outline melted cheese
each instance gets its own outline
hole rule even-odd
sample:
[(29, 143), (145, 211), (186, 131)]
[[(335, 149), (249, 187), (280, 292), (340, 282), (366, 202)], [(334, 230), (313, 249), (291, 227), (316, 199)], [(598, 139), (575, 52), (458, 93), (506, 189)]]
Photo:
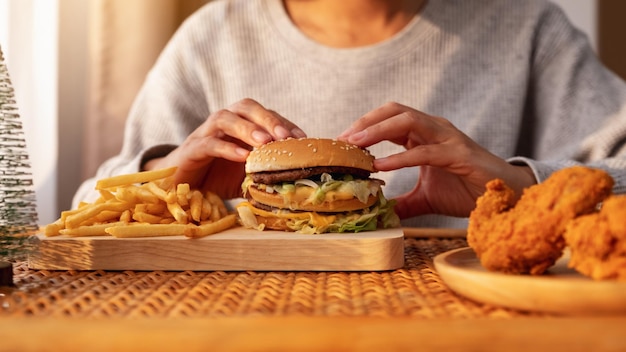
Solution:
[(324, 227), (328, 225), (333, 223), (336, 219), (336, 215), (323, 215), (319, 213), (315, 212), (288, 212), (284, 211), (272, 212), (257, 208), (248, 202), (243, 202), (239, 204), (238, 203), (237, 207), (248, 207), (252, 213), (258, 216), (269, 218), (276, 218), (300, 220), (309, 220), (310, 224), (316, 227)]

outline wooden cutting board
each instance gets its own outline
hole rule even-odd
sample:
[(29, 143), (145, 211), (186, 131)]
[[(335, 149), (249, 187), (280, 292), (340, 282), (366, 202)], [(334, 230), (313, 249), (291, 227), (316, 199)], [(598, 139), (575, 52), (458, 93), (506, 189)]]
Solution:
[(38, 248), (29, 258), (29, 267), (33, 269), (58, 270), (123, 270), (214, 271), (219, 270), (230, 271), (380, 271), (397, 269), (404, 265), (404, 245), (403, 232), (401, 228), (355, 233), (311, 235), (273, 231), (259, 231), (237, 227), (214, 235), (196, 239), (177, 236), (131, 238), (97, 237), (46, 237), (41, 234), (37, 236)]

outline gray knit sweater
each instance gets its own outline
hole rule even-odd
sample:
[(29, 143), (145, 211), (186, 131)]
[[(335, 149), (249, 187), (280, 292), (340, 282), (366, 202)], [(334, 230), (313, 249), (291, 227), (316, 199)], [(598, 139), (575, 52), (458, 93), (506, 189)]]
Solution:
[[(559, 8), (543, 0), (430, 0), (422, 11), (407, 27), (387, 41), (367, 47), (344, 49), (328, 48), (308, 39), (293, 25), (279, 0), (220, 0), (211, 2), (189, 18), (172, 39), (149, 74), (130, 112), (121, 153), (103, 164), (94, 178), (84, 182), (74, 200), (92, 200), (94, 179), (122, 173), (137, 172), (141, 158), (163, 155), (179, 144), (212, 113), (246, 97), (252, 98), (296, 123), (311, 137), (335, 137), (361, 115), (389, 101), (395, 101), (447, 119), (480, 144), (502, 158), (530, 165), (540, 182), (557, 169), (580, 162), (605, 168), (615, 177), (617, 193), (626, 191), (626, 161), (624, 155), (626, 132), (626, 84), (598, 62), (584, 34), (573, 28)], [(374, 175), (386, 181), (385, 194), (392, 198), (415, 187), (418, 176), (417, 167)], [(466, 220), (429, 215), (407, 220), (405, 226), (464, 226)], [(401, 150), (395, 144), (383, 143), (369, 149), (375, 156), (382, 157)]]

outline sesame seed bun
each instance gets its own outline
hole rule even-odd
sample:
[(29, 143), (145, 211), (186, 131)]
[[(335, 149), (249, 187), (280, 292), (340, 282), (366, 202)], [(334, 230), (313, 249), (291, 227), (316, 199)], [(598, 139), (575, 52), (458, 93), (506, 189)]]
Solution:
[(297, 139), (291, 138), (284, 140), (274, 141), (256, 148), (249, 154), (245, 168), (246, 173), (253, 173), (271, 171), (278, 171), (323, 166), (336, 166), (356, 168), (374, 172), (373, 162), (374, 158), (367, 150), (345, 142), (331, 139), (311, 138), (303, 138)]
[(373, 165), (374, 157), (365, 149), (338, 140), (314, 138), (293, 138), (268, 143), (253, 150), (247, 159), (245, 169), (247, 175), (241, 187), (248, 200), (239, 204), (237, 209), (242, 226), (261, 230), (268, 229), (309, 233), (342, 232), (356, 232), (376, 229), (380, 221), (385, 226), (400, 226), (392, 208), (382, 194), (383, 181), (370, 178), (370, 173), (375, 172)]

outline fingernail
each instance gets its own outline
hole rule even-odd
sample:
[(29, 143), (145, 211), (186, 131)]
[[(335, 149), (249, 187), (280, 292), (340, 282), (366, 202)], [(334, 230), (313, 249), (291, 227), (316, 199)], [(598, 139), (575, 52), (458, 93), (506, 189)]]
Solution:
[(299, 128), (295, 128), (291, 130), (292, 134), (293, 135), (298, 138), (304, 138), (306, 137), (306, 133), (300, 129)]
[(367, 131), (366, 130), (362, 130), (351, 135), (349, 139), (349, 140), (354, 141), (358, 141), (366, 137), (367, 133)]
[(235, 149), (235, 151), (238, 155), (243, 156), (247, 156), (249, 151), (246, 149), (238, 147), (238, 148)]
[(374, 168), (377, 170), (384, 170), (388, 168), (386, 165), (389, 163), (389, 159), (386, 157), (381, 157), (383, 158), (378, 158), (375, 160), (374, 161)]
[(271, 136), (264, 132), (263, 132), (256, 130), (252, 132), (252, 137), (256, 142), (260, 143), (264, 143), (269, 142), (272, 138)]
[(338, 137), (344, 138), (353, 132), (355, 130), (351, 127), (348, 128), (341, 133)]
[(291, 133), (284, 127), (280, 125), (279, 125), (274, 128), (274, 132), (276, 136), (280, 139), (285, 139), (291, 136)]

